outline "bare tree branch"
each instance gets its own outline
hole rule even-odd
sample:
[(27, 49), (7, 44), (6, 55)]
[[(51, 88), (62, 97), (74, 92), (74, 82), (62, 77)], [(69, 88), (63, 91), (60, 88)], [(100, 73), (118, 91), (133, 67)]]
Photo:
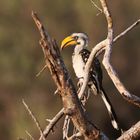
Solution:
[[(53, 117), (53, 118), (46, 127), (43, 132), (45, 138), (47, 138), (47, 137), (51, 130), (53, 130), (53, 129), (57, 122), (61, 119), (64, 114), (64, 108), (62, 109), (57, 113), (55, 117)], [(43, 137), (42, 136), (38, 139), (41, 140), (42, 140)]]
[(120, 39), (122, 37), (127, 33), (133, 29), (135, 28), (133, 27), (137, 27), (135, 26), (139, 25), (140, 21), (140, 19), (139, 19), (136, 21), (124, 31), (117, 36), (113, 39), (113, 43)]
[(111, 30), (112, 26), (112, 20), (110, 16), (110, 14), (107, 7), (106, 2), (105, 0), (100, 0), (102, 7), (104, 7), (103, 10), (106, 15), (107, 13), (108, 23), (108, 27), (109, 31), (108, 34), (108, 38), (96, 45), (92, 50), (88, 60), (85, 67), (84, 81), (80, 91), (79, 94), (82, 95), (84, 94), (88, 81), (89, 73), (92, 62), (97, 53), (105, 47), (106, 47), (107, 44), (109, 44), (109, 39), (111, 39), (111, 35), (109, 35), (113, 33), (113, 30)]
[[(113, 40), (113, 44), (114, 43), (120, 39), (133, 29), (135, 28), (133, 27), (137, 27), (135, 26), (139, 25), (140, 21), (140, 19), (139, 19), (136, 21), (126, 29), (115, 37)], [(99, 56), (105, 49), (105, 47), (104, 47), (98, 51), (96, 55), (97, 56)]]
[(67, 140), (74, 140), (81, 137), (82, 136), (81, 133), (78, 132), (78, 133), (72, 135), (71, 137), (67, 138)]
[[(23, 99), (22, 102), (29, 114), (32, 118), (36, 125), (40, 133), (40, 135), (41, 135), (43, 140), (45, 140), (45, 138), (43, 134), (43, 132), (39, 123), (39, 122), (29, 107), (25, 102)], [(28, 134), (29, 134), (29, 133), (28, 132)]]
[(36, 75), (36, 77), (40, 76), (40, 75), (47, 67), (47, 65), (43, 66), (43, 67)]
[(25, 131), (28, 136), (29, 136), (30, 140), (35, 140), (33, 136), (26, 130), (27, 131)]
[(32, 16), (38, 28), (41, 35), (41, 39), (40, 44), (44, 53), (46, 63), (51, 73), (52, 77), (56, 84), (62, 98), (64, 108), (64, 112), (65, 114), (70, 116), (72, 121), (74, 125), (84, 137), (87, 140), (99, 139), (99, 137), (103, 137), (104, 136), (100, 135), (101, 133), (92, 123), (88, 121), (87, 116), (83, 110), (81, 106), (81, 104), (78, 98), (77, 93), (70, 77), (65, 66), (60, 54), (59, 50), (55, 41), (53, 41), (44, 28), (42, 24), (37, 16), (37, 14), (33, 13), (32, 12)]
[(117, 140), (139, 140), (140, 138), (140, 121), (138, 122), (128, 130), (121, 135)]
[(102, 12), (103, 14), (103, 10), (98, 6), (97, 5), (94, 1), (95, 0), (90, 0), (94, 7), (96, 8), (100, 11), (97, 15), (101, 14)]
[[(53, 118), (46, 127), (43, 132), (43, 133), (46, 138), (52, 129), (53, 131), (53, 128), (59, 120), (63, 117), (64, 113), (64, 108), (62, 108)], [(83, 99), (83, 94), (80, 94), (79, 92), (78, 96), (80, 100)], [(41, 136), (39, 140), (43, 139), (42, 138)]]
[[(125, 99), (131, 103), (139, 107), (140, 107), (140, 98), (132, 94), (131, 95), (129, 91), (128, 91), (120, 80), (118, 76), (110, 62), (111, 54), (112, 50), (113, 36), (113, 28), (112, 24), (113, 25), (111, 17), (109, 11), (107, 9), (107, 5), (105, 5), (105, 0), (100, 0), (102, 4), (104, 11), (104, 13), (106, 17), (106, 19), (108, 23), (108, 43), (106, 44), (105, 51), (103, 59), (103, 61), (102, 61), (105, 68), (108, 74), (116, 87), (121, 95), (122, 95), (124, 99)], [(139, 23), (139, 21), (138, 22), (130, 27), (131, 28), (125, 31), (127, 32)], [(122, 33), (119, 38), (125, 34), (126, 33)]]
[(129, 27), (123, 32), (113, 39), (113, 31), (112, 26), (113, 26), (111, 17), (107, 7), (106, 2), (105, 0), (100, 0), (103, 8), (104, 13), (106, 17), (108, 24), (108, 35), (107, 39), (101, 42), (95, 46), (92, 50), (88, 60), (85, 67), (84, 81), (79, 94), (82, 95), (84, 94), (88, 81), (88, 78), (91, 65), (93, 60), (95, 56), (100, 54), (104, 49), (105, 51), (105, 52), (103, 60), (103, 64), (114, 84), (118, 90), (119, 92), (124, 98), (125, 99), (133, 104), (138, 105), (136, 106), (140, 107), (140, 98), (134, 95), (129, 93), (120, 80), (114, 69), (110, 63), (110, 59), (112, 50), (112, 43), (115, 42), (131, 30), (139, 24), (140, 20), (138, 20), (133, 24)]
[(63, 128), (63, 139), (68, 138), (69, 127), (70, 121), (70, 117), (68, 116), (66, 116), (64, 121)]

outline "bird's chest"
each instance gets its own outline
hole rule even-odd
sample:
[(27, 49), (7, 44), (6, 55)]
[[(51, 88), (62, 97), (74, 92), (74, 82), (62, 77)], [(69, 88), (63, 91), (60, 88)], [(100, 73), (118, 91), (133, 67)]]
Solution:
[(76, 75), (78, 78), (82, 78), (84, 75), (84, 68), (85, 64), (82, 59), (82, 56), (78, 54), (79, 55), (73, 55), (72, 58), (73, 67)]

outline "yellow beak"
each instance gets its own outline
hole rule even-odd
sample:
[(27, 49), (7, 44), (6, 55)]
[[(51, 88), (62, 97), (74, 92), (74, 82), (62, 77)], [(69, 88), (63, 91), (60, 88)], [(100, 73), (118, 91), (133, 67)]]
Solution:
[(61, 50), (62, 50), (67, 47), (69, 46), (76, 45), (77, 45), (77, 43), (75, 39), (71, 36), (66, 37), (62, 42), (61, 45)]

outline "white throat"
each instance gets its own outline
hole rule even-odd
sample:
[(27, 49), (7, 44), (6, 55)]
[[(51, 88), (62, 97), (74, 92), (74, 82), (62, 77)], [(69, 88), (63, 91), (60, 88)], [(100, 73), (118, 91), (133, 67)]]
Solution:
[(79, 78), (83, 78), (84, 74), (84, 69), (85, 63), (83, 62), (81, 54), (80, 55), (81, 50), (85, 48), (84, 45), (78, 44), (80, 45), (76, 45), (74, 49), (74, 53), (72, 57), (72, 61), (74, 70), (77, 77)]
[(74, 49), (74, 54), (79, 54), (80, 52), (84, 47), (84, 46), (80, 44), (81, 45), (76, 45)]
[(87, 35), (86, 35), (82, 33), (75, 33), (71, 36), (76, 37), (78, 37), (76, 41), (77, 41), (77, 44), (74, 49), (74, 53), (72, 59), (73, 66), (75, 73), (78, 78), (82, 79), (84, 75), (84, 71), (85, 63), (83, 60), (82, 56), (80, 52), (84, 49), (87, 48), (88, 44), (88, 39)]

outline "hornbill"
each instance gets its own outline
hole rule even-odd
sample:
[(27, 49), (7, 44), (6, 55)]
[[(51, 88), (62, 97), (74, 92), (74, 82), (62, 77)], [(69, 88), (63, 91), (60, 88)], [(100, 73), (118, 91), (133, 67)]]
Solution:
[[(75, 73), (77, 77), (80, 81), (81, 82), (83, 81), (84, 73), (84, 71), (85, 65), (90, 55), (90, 51), (88, 49), (87, 51), (88, 43), (88, 36), (84, 33), (74, 33), (64, 39), (61, 44), (61, 50), (62, 50), (67, 47), (72, 46), (74, 46), (74, 51), (72, 57), (72, 62)], [(110, 117), (112, 125), (115, 129), (121, 131), (121, 129), (120, 127), (117, 119), (116, 114), (110, 101), (102, 85), (102, 81), (103, 77), (101, 66), (99, 61), (97, 57), (95, 57), (92, 63), (91, 68), (89, 73), (89, 77), (88, 86), (96, 96), (97, 94), (101, 96), (108, 111), (108, 113)]]

